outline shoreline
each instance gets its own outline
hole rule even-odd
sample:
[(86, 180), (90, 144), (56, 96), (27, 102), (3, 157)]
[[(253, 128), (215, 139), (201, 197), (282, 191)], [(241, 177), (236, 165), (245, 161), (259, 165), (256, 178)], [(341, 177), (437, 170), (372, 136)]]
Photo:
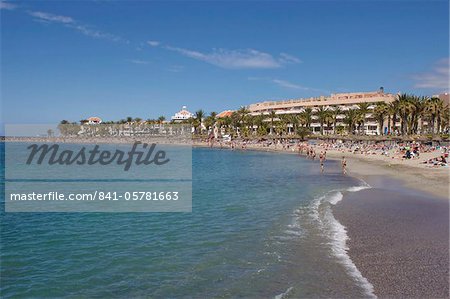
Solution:
[[(373, 289), (373, 295), (382, 298), (449, 298), (449, 287), (448, 283), (449, 271), (449, 214), (448, 183), (448, 168), (430, 169), (397, 161), (370, 156), (344, 153), (340, 151), (327, 151), (327, 159), (339, 162), (342, 156), (346, 157), (348, 168), (347, 175), (360, 179), (369, 184), (371, 188), (350, 192), (344, 192), (341, 200), (331, 206), (332, 214), (345, 232), (345, 240), (346, 254), (361, 276)], [(297, 151), (249, 146), (247, 150), (300, 155)], [(205, 143), (197, 147), (208, 147)]]
[[(327, 149), (327, 159), (339, 162), (343, 155), (347, 159), (348, 175), (368, 183), (372, 188), (354, 192), (344, 192), (342, 200), (331, 207), (334, 216), (340, 224), (344, 226), (347, 236), (347, 254), (356, 267), (375, 289), (375, 295), (382, 297), (448, 297), (448, 281), (442, 282), (443, 275), (448, 278), (448, 204), (448, 168), (426, 168), (417, 161), (405, 161), (372, 155), (365, 155)], [(245, 149), (235, 148), (236, 152), (244, 150), (298, 155), (305, 159), (294, 147), (287, 149), (278, 144), (271, 147), (258, 144), (248, 144)], [(194, 147), (210, 148), (206, 142), (195, 142), (191, 144), (182, 143)], [(111, 140), (84, 140), (76, 143), (111, 143)], [(432, 279), (423, 285), (423, 277), (439, 277), (438, 281)], [(132, 142), (137, 139), (127, 139), (116, 143), (121, 144)], [(430, 221), (430, 225), (425, 225), (424, 219)], [(430, 256), (427, 252), (434, 250), (434, 254)], [(323, 150), (320, 146), (316, 146), (317, 151)], [(226, 145), (223, 150), (232, 150)], [(28, 142), (37, 140), (22, 140), (22, 142)], [(425, 157), (436, 153), (426, 153)], [(49, 142), (52, 140), (43, 140), (40, 142)], [(221, 149), (217, 145), (212, 149)], [(179, 142), (172, 145), (181, 145)], [(406, 273), (408, 277), (404, 279)]]
[[(383, 183), (379, 181), (379, 177), (388, 177), (395, 181), (400, 182), (402, 187), (425, 193), (449, 202), (449, 168), (426, 168), (406, 163), (410, 161), (392, 161), (383, 157), (373, 156), (367, 156), (356, 154), (351, 154), (345, 153), (345, 157), (347, 161), (349, 175), (362, 179), (373, 187), (382, 187)], [(331, 159), (336, 160), (340, 160), (343, 154), (337, 151), (329, 151), (327, 155)]]
[[(436, 168), (428, 168), (417, 163), (408, 163), (412, 161), (401, 161), (388, 158), (371, 155), (353, 154), (336, 150), (331, 150), (327, 149), (327, 160), (331, 160), (340, 162), (343, 155), (347, 161), (347, 175), (363, 180), (372, 186), (379, 186), (378, 177), (389, 177), (393, 180), (401, 183), (403, 187), (426, 193), (443, 200), (450, 201), (449, 194), (450, 168), (446, 167)], [(293, 149), (285, 149), (278, 147), (265, 147), (258, 145), (249, 144), (245, 150), (290, 154), (296, 154), (306, 159), (306, 156)], [(205, 143), (194, 143), (192, 147), (210, 147)], [(425, 153), (423, 159), (427, 159), (432, 156), (436, 153)], [(317, 147), (318, 151), (323, 148)], [(222, 148), (230, 150), (228, 147)], [(212, 147), (216, 149), (219, 147)], [(240, 151), (241, 149), (234, 149)], [(319, 164), (318, 158), (317, 163)]]
[(373, 286), (374, 294), (381, 298), (449, 298), (449, 286), (448, 282), (449, 272), (449, 202), (435, 197), (430, 197), (427, 193), (419, 194), (409, 193), (407, 189), (386, 179), (387, 188), (371, 188), (344, 194), (342, 200), (332, 207), (333, 215), (345, 229), (347, 237), (346, 244), (348, 248), (347, 254), (361, 274)]
[[(347, 175), (362, 179), (370, 185), (378, 186), (378, 176), (388, 176), (395, 180), (401, 181), (404, 186), (418, 191), (427, 193), (445, 200), (450, 201), (449, 193), (450, 173), (450, 167), (431, 168), (424, 165), (419, 162), (436, 156), (438, 153), (423, 153), (419, 160), (403, 160), (398, 158), (367, 154), (355, 154), (345, 150), (329, 149), (320, 145), (314, 145), (315, 150), (327, 152), (327, 160), (333, 160), (340, 161), (344, 155), (347, 162)], [(173, 139), (161, 137), (148, 139), (131, 137), (111, 138), (46, 138), (23, 137), (19, 138), (8, 138), (1, 141), (5, 143), (14, 142), (46, 142), (80, 144), (130, 144), (136, 141), (169, 145), (173, 145), (199, 147), (210, 147), (207, 142), (188, 139), (173, 138)], [(235, 150), (251, 150), (276, 153), (295, 154), (306, 158), (306, 155), (300, 153), (293, 147), (285, 150), (280, 144), (265, 146), (261, 144), (247, 144), (245, 149), (236, 148)], [(222, 149), (230, 149), (229, 145), (225, 145)], [(219, 149), (218, 144), (212, 148)]]

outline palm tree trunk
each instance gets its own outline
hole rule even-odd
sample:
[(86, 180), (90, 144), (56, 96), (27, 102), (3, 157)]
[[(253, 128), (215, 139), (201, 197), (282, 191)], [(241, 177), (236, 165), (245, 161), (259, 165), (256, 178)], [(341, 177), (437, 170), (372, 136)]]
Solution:
[(387, 119), (388, 123), (387, 124), (388, 131), (387, 134), (390, 134), (391, 132), (391, 126), (390, 128), (391, 122), (391, 118), (389, 114), (388, 113)]
[(436, 129), (438, 135), (441, 131), (441, 119), (439, 111), (437, 114), (437, 127)]
[(381, 116), (379, 120), (380, 136), (384, 135), (383, 125), (384, 123), (384, 116)]
[(435, 114), (432, 114), (431, 119), (431, 133), (434, 134), (435, 132)]
[(397, 115), (394, 113), (392, 117), (392, 128), (391, 132), (395, 132), (396, 128), (396, 119)]

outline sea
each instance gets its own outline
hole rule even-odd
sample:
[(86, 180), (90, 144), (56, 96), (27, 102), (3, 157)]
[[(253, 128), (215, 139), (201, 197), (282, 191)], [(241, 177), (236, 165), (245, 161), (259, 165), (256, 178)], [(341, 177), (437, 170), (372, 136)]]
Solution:
[[(363, 277), (348, 255), (346, 230), (333, 216), (332, 209), (346, 194), (371, 187), (361, 180), (342, 174), (339, 163), (326, 160), (323, 174), (318, 162), (294, 154), (286, 154), (223, 149), (193, 148), (192, 153), (192, 212), (100, 213), (58, 213), (34, 212), (16, 213), (6, 212), (3, 203), (1, 214), (0, 298), (139, 298), (143, 297), (160, 298), (313, 298), (374, 297), (372, 285)], [(4, 190), (4, 144), (1, 144), (1, 183)], [(2, 191), (1, 202), (6, 201)]]

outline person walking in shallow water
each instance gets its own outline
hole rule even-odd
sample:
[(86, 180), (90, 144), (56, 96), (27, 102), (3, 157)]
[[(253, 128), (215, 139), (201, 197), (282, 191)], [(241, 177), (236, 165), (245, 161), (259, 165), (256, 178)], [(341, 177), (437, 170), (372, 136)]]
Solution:
[(346, 174), (347, 172), (346, 168), (347, 164), (345, 157), (343, 155), (341, 163), (342, 165), (342, 170), (343, 174)]
[(325, 158), (323, 152), (321, 152), (319, 156), (320, 162), (320, 166), (322, 174), (324, 171), (324, 160)]

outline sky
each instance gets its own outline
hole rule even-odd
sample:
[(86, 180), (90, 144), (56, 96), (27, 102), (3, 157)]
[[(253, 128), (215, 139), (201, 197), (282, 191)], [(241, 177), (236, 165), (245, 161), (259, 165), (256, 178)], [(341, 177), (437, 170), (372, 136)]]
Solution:
[(448, 90), (449, 44), (449, 1), (282, 1), (213, 2), (87, 1), (2, 1), (0, 5), (1, 21), (1, 107), (3, 124), (57, 123), (63, 119), (77, 121), (92, 116), (100, 116), (104, 121), (124, 119), (128, 116), (152, 119), (163, 115), (168, 119), (185, 104), (192, 113), (199, 109), (218, 112), (265, 100), (278, 100), (325, 95), (342, 92), (374, 91), (383, 86), (387, 93), (405, 92), (428, 96)]

